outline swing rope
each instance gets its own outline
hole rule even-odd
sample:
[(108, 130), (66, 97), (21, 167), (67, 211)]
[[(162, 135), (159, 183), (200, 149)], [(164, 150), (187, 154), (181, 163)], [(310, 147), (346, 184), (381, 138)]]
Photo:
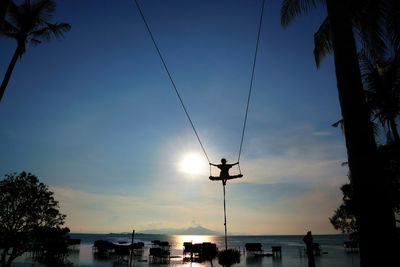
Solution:
[(244, 122), (243, 126), (239, 152), (237, 161), (240, 174), (241, 174), (240, 163), (239, 165), (242, 149), (245, 132), (247, 122), (248, 112), (250, 101), (251, 96), (254, 77), (258, 50), (261, 31), (264, 10), (265, 0), (263, 0), (262, 5), (260, 18), (259, 23), (258, 32), (255, 50), (253, 63), (251, 77), (248, 96), (245, 114)]
[[(201, 147), (208, 162), (208, 163), (212, 163), (211, 162), (202, 143), (198, 133), (190, 116), (186, 108), (169, 70), (159, 48), (157, 44), (150, 28), (147, 22), (140, 6), (137, 0), (134, 0), (135, 3), (143, 21), (155, 47), (158, 54), (161, 60), (165, 70), (167, 73), (171, 83), (177, 96), (186, 115)], [(246, 127), (249, 107), (252, 90), (253, 83), (257, 57), (260, 37), (264, 10), (265, 0), (262, 1), (262, 6), (259, 24), (256, 44), (251, 77), (247, 102), (244, 121), (241, 138), (239, 151), (238, 158), (238, 163), (239, 163), (241, 155)], [(241, 175), (240, 165), (238, 164), (239, 171)], [(210, 177), (211, 175), (211, 164), (210, 166)]]
[(200, 145), (207, 159), (208, 163), (210, 163), (210, 160), (207, 154), (198, 134), (196, 130), (193, 122), (189, 115), (189, 114), (186, 108), (173, 79), (169, 71), (165, 61), (161, 53), (153, 35), (149, 26), (139, 5), (137, 0), (134, 0), (143, 21), (151, 38), (154, 45), (165, 69), (171, 82), (171, 83), (180, 102), (195, 134)]

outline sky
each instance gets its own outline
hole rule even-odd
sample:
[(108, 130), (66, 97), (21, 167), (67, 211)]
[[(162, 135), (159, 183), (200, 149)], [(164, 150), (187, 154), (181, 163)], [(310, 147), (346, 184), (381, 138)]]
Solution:
[[(133, 1), (123, 0), (71, 1), (59, 0), (53, 22), (69, 22), (73, 28), (63, 38), (29, 48), (17, 63), (0, 106), (0, 174), (25, 171), (35, 174), (54, 191), (71, 232), (125, 232), (166, 228), (184, 228), (198, 226), (223, 232), (223, 201), (221, 183), (210, 181), (208, 163), (180, 104)], [(313, 36), (326, 15), (323, 7), (295, 20), (286, 30), (280, 24), (280, 1), (266, 1), (252, 95), (240, 164), (244, 178), (229, 181), (226, 188), (228, 231), (233, 234), (303, 234), (310, 229), (316, 234), (331, 234), (338, 233), (328, 221), (342, 200), (340, 186), (347, 182), (347, 169), (340, 164), (346, 160), (344, 136), (340, 130), (330, 125), (341, 118), (332, 56), (328, 56), (317, 70), (313, 56)], [(232, 163), (237, 160), (244, 117), (261, 6), (260, 0), (138, 0), (211, 161), (217, 164), (223, 156)], [(0, 37), (0, 74), (2, 78), (17, 44), (14, 40)], [(230, 173), (239, 172), (235, 166)], [(212, 169), (213, 176), (219, 171)]]

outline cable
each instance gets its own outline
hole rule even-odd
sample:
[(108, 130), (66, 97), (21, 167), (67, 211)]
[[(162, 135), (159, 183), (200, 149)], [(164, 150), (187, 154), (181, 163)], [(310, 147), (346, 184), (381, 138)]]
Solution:
[[(258, 33), (256, 45), (254, 58), (250, 83), (247, 104), (245, 113), (245, 117), (243, 127), (241, 139), (239, 152), (237, 161), (240, 162), (240, 159), (244, 137), (247, 121), (248, 111), (250, 100), (252, 89), (253, 82), (255, 70), (257, 56), (259, 43), (261, 30), (263, 17), (265, 0), (263, 0), (262, 5), (261, 13), (260, 17)], [(241, 174), (240, 167), (238, 165), (239, 169), (239, 170)]]
[(179, 93), (172, 77), (170, 73), (163, 57), (154, 38), (149, 26), (139, 5), (137, 0), (134, 0), (140, 14), (145, 25), (154, 45), (161, 60), (170, 80), (177, 95), (186, 115), (199, 142), (208, 162), (210, 163), (209, 157), (208, 156), (203, 145), (192, 121), (187, 110), (181, 97)]

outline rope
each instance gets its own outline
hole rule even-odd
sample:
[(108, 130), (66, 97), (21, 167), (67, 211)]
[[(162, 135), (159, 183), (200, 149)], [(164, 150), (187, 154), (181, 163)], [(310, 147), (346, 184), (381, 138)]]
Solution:
[[(257, 56), (259, 43), (261, 30), (263, 17), (265, 0), (263, 0), (259, 24), (257, 39), (255, 51), (251, 77), (247, 102), (246, 110), (245, 112), (245, 116), (242, 133), (241, 139), (239, 152), (237, 161), (240, 162), (240, 159), (244, 137), (247, 121), (249, 104), (251, 95), (253, 82), (254, 78), (255, 69)], [(241, 165), (238, 165), (240, 173), (241, 173), (240, 166)]]
[(227, 230), (226, 213), (226, 205), (225, 194), (225, 190), (226, 180), (223, 180), (222, 182), (223, 186), (223, 190), (224, 202), (224, 221), (225, 237), (225, 250), (227, 250)]
[[(135, 3), (143, 21), (149, 34), (151, 38), (155, 48), (166, 71), (176, 94), (185, 113), (195, 134), (205, 156), (208, 162), (211, 163), (192, 120), (186, 108), (169, 70), (158, 46), (153, 35), (151, 30), (147, 22), (140, 6), (137, 0), (134, 0)], [(261, 11), (256, 44), (253, 63), (250, 83), (244, 120), (241, 138), (239, 151), (238, 156), (238, 163), (240, 161), (244, 138), (247, 122), (248, 112), (252, 90), (253, 83), (258, 50), (262, 24), (265, 2), (264, 0), (262, 2), (262, 7)], [(241, 173), (240, 165), (238, 164), (239, 172)], [(210, 168), (210, 174), (211, 172), (211, 166)]]
[(208, 156), (196, 130), (193, 122), (191, 119), (182, 99), (178, 91), (174, 81), (169, 71), (165, 61), (161, 53), (153, 35), (148, 24), (140, 7), (137, 0), (134, 0), (138, 10), (145, 25), (154, 45), (165, 69), (177, 96), (178, 96), (179, 100), (188, 119), (194, 132), (201, 147), (207, 159), (208, 163), (210, 163), (209, 157)]

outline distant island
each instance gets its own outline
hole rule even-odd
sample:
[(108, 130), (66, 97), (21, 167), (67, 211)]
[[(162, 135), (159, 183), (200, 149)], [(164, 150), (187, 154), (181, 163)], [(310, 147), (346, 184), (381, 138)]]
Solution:
[(173, 235), (222, 235), (223, 233), (211, 230), (200, 226), (195, 226), (197, 227), (191, 227), (184, 229), (167, 228), (161, 229), (154, 229), (144, 230), (138, 231), (138, 233), (147, 234), (152, 234)]

